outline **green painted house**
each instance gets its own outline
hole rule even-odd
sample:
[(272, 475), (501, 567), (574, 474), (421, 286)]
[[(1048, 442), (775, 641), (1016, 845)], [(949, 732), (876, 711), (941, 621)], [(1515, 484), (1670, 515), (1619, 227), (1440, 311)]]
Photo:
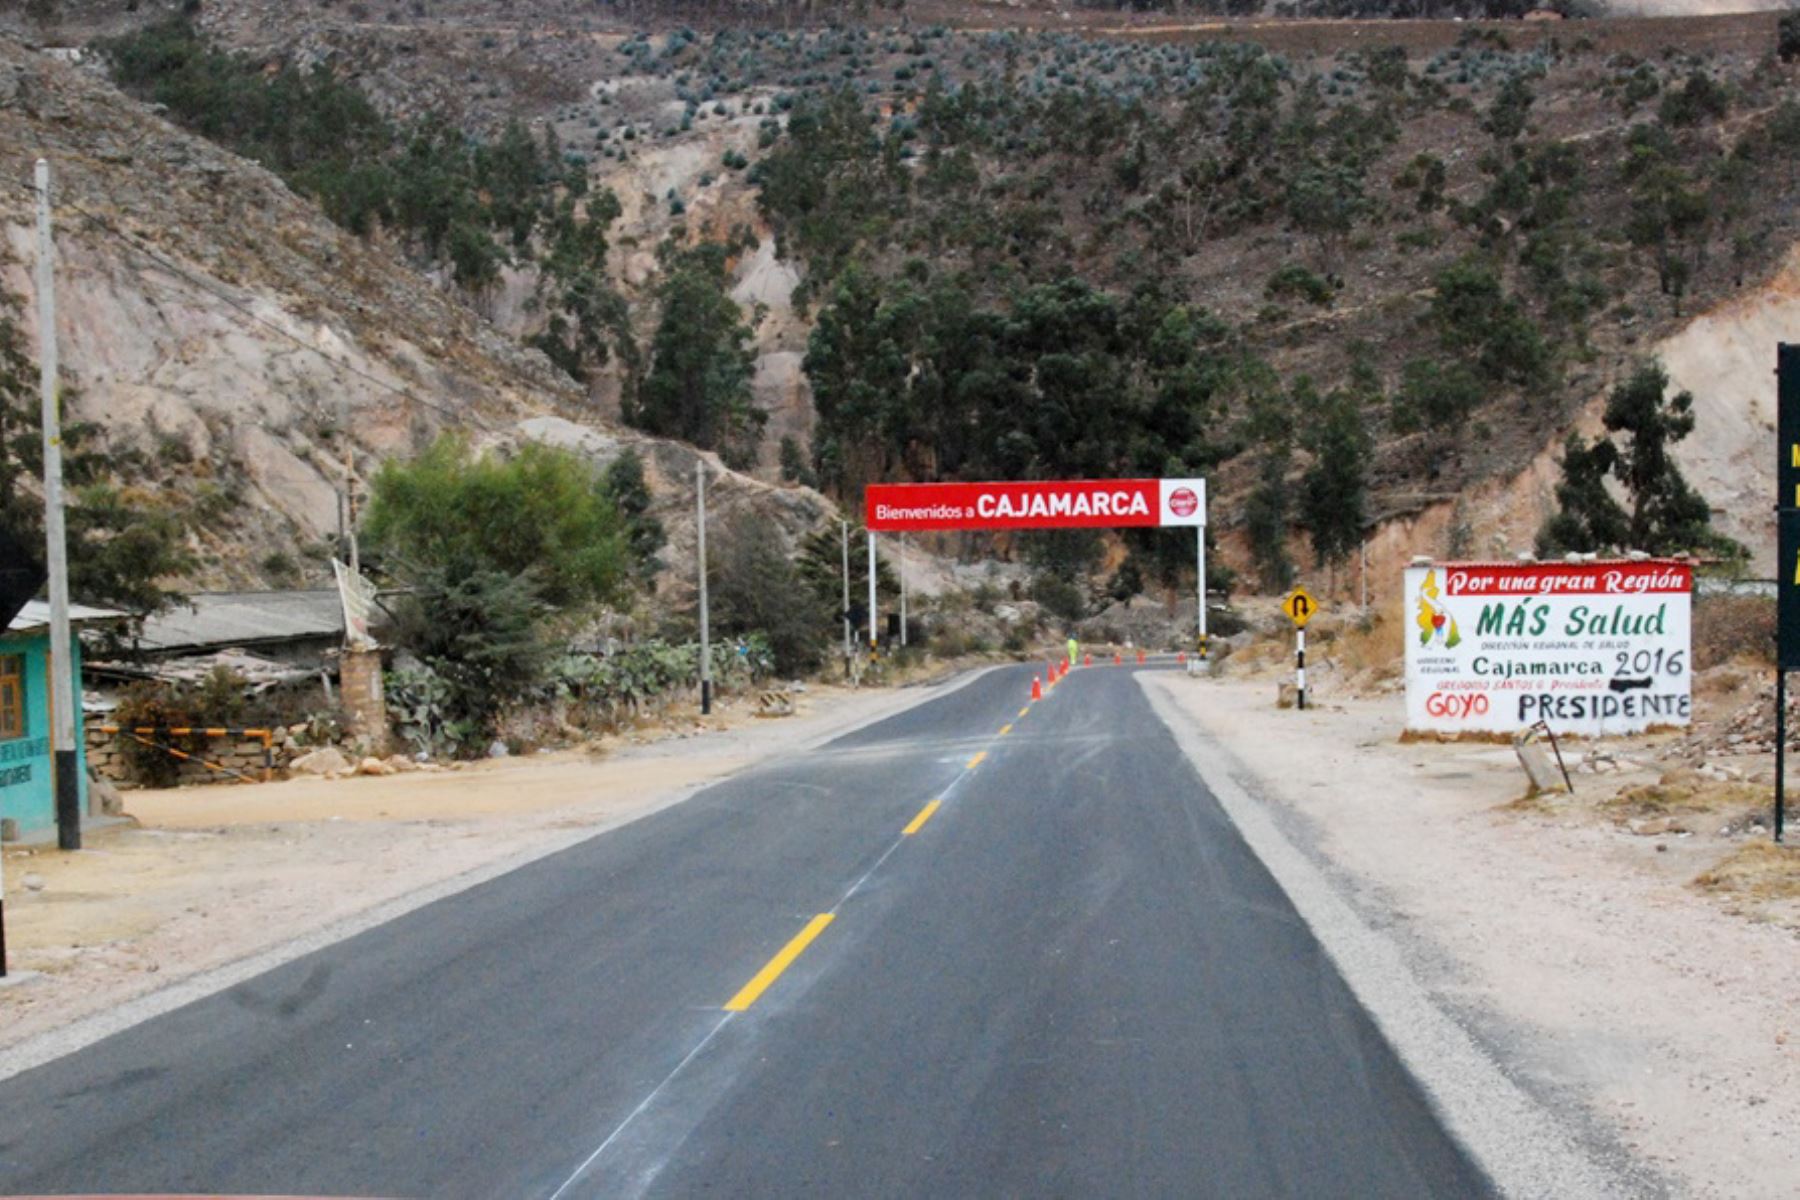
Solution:
[[(50, 678), (48, 670), (49, 606), (36, 601), (28, 603), (0, 634), (0, 817), (15, 820), (23, 837), (55, 827)], [(124, 614), (71, 604), (71, 627), (114, 622)], [(87, 806), (87, 776), (80, 708), (77, 703), (75, 743), (81, 765), (80, 780), (82, 812)], [(66, 679), (79, 697), (79, 645)]]

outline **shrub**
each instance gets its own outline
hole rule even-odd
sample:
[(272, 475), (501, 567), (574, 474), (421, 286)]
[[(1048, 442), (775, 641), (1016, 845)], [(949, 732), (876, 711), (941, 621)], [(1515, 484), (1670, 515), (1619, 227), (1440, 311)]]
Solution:
[(365, 532), (370, 548), (397, 574), (459, 576), (483, 572), (532, 577), (540, 600), (556, 606), (617, 600), (625, 580), (628, 555), (624, 525), (597, 469), (569, 450), (528, 443), (506, 458), (492, 453), (475, 454), (464, 437), (448, 433), (412, 462), (389, 459), (376, 474)]
[(1270, 299), (1289, 298), (1303, 300), (1318, 306), (1330, 306), (1336, 293), (1328, 281), (1302, 266), (1293, 263), (1282, 267), (1272, 274), (1265, 285), (1265, 293)]

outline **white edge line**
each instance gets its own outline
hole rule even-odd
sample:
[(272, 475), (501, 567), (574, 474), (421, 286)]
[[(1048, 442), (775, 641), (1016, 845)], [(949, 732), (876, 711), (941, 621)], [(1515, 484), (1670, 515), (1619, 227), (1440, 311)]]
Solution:
[(656, 1098), (710, 1043), (719, 1032), (736, 1016), (737, 1012), (727, 1012), (712, 1028), (612, 1131), (557, 1189), (547, 1200), (559, 1200), (598, 1160), (610, 1146), (653, 1102)]
[(1599, 1164), (1569, 1136), (1555, 1116), (1514, 1082), (1450, 1015), (1442, 1010), (1408, 968), (1396, 943), (1364, 922), (1311, 861), (1282, 833), (1266, 808), (1234, 779), (1226, 752), (1199, 720), (1176, 704), (1169, 685), (1152, 685), (1140, 676), (1140, 684), (1158, 716), (1174, 732), (1183, 726), (1198, 737), (1176, 737), (1177, 744), (1247, 843), (1275, 879), (1411, 1075), (1417, 1079), (1451, 1134), (1506, 1197), (1623, 1197), (1632, 1194), (1629, 1185)]
[[(726, 774), (672, 789), (664, 801), (652, 804), (619, 823), (598, 829), (588, 827), (437, 882), (222, 965), (198, 973), (55, 1029), (47, 1030), (0, 1049), (0, 1082), (47, 1064), (152, 1019), (218, 993), (295, 960), (548, 857), (641, 820), (761, 764), (779, 750), (747, 762)], [(849, 725), (805, 739), (788, 748), (789, 753), (806, 752), (972, 683), (996, 667), (968, 671), (904, 697)]]

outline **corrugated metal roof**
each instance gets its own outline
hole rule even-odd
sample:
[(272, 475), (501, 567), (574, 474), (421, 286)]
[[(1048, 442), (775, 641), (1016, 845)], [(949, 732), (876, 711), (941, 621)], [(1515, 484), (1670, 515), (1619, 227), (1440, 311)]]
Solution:
[[(48, 627), (52, 618), (48, 602), (28, 601), (17, 615), (12, 618), (7, 627), (7, 632), (29, 632)], [(70, 608), (71, 626), (78, 626), (82, 624), (125, 619), (129, 614), (114, 610), (71, 603)]]
[(342, 606), (336, 588), (313, 590), (197, 593), (172, 609), (146, 618), (138, 643), (146, 651), (198, 650), (342, 636), (344, 628)]

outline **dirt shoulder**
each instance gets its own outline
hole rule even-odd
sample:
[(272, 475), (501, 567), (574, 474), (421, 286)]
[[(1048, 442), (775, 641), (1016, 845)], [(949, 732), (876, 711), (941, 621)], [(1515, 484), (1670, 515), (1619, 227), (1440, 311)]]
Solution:
[[(1525, 783), (1510, 746), (1399, 743), (1402, 709), (1397, 697), (1342, 698), (1303, 712), (1277, 709), (1274, 682), (1156, 676), (1145, 682), (1176, 702), (1178, 738), (1205, 743), (1206, 753), (1261, 803), (1291, 840), (1335, 881), (1366, 924), (1386, 932), (1429, 994), (1530, 1094), (1667, 1177), (1677, 1192), (1702, 1197), (1788, 1197), (1800, 1165), (1800, 940), (1779, 906), (1769, 909), (1697, 884), (1719, 855), (1677, 835), (1654, 837), (1584, 812), (1517, 803)], [(1576, 788), (1611, 797), (1618, 783), (1577, 776)]]
[[(801, 697), (794, 717), (757, 720), (747, 699), (722, 702), (709, 719), (686, 713), (661, 730), (608, 739), (589, 748), (381, 777), (303, 779), (260, 785), (127, 792), (126, 807), (136, 824), (91, 831), (81, 852), (18, 848), (6, 850), (8, 964), (19, 980), (0, 990), (0, 1052), (167, 989), (172, 997), (206, 973), (296, 942), (348, 935), (361, 917), (373, 924), (405, 908), (677, 803), (708, 783), (909, 707), (962, 680), (931, 687), (854, 690), (816, 686)], [(9, 1065), (44, 1056), (20, 1052)]]

